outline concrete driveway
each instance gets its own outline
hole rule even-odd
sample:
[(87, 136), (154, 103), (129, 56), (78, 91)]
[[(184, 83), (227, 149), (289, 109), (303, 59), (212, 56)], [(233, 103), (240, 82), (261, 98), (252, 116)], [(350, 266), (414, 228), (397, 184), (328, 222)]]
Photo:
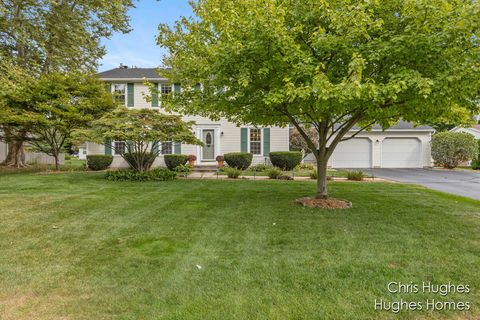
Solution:
[(480, 200), (480, 172), (464, 170), (423, 169), (360, 169), (363, 171), (376, 177), (379, 177), (394, 181), (405, 183), (409, 183), (421, 185), (429, 188), (453, 194), (472, 198)]

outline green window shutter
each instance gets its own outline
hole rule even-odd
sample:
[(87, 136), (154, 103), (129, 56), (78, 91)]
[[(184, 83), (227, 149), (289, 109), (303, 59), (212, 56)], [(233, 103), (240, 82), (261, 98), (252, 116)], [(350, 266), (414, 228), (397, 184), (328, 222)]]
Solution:
[(181, 142), (174, 142), (174, 154), (181, 154)]
[(241, 152), (248, 152), (248, 128), (241, 128)]
[(152, 99), (151, 104), (152, 102), (152, 107), (157, 107), (159, 106), (158, 101), (158, 93), (159, 85), (158, 83), (154, 83), (154, 92), (152, 92)]
[(180, 84), (176, 83), (175, 85), (174, 83), (173, 89), (174, 87), (174, 91), (175, 93), (179, 93), (181, 92), (181, 88)]
[(110, 139), (106, 139), (104, 143), (105, 149), (105, 155), (112, 155), (112, 148), (111, 143), (112, 143)]
[(127, 83), (127, 106), (129, 107), (133, 107), (134, 105), (134, 83)]
[(153, 142), (152, 145), (152, 152), (153, 154), (158, 153), (159, 149), (159, 143), (157, 142)]
[(263, 141), (263, 150), (264, 156), (268, 156), (270, 151), (270, 128), (264, 128), (263, 131), (263, 136), (264, 134)]

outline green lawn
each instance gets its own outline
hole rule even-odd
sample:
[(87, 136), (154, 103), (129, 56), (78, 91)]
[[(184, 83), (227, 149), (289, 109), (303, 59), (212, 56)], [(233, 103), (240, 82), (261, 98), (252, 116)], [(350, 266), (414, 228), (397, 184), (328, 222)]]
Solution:
[[(456, 319), (472, 319), (480, 317), (480, 202), (430, 191), (419, 187), (382, 183), (330, 183), (332, 196), (351, 200), (355, 206), (351, 210), (333, 211), (303, 208), (293, 203), (294, 198), (313, 194), (314, 182), (272, 181), (214, 181), (182, 180), (159, 183), (116, 183), (104, 181), (101, 173), (70, 173), (4, 174), (0, 178), (0, 319), (294, 319), (393, 319), (392, 313), (374, 311), (374, 300), (421, 300), (431, 297), (439, 300), (468, 301), (473, 305), (471, 312), (401, 312), (397, 318)], [(444, 298), (435, 295), (415, 294), (392, 295), (385, 291), (389, 281), (469, 284), (473, 291), (469, 295), (451, 294)]]

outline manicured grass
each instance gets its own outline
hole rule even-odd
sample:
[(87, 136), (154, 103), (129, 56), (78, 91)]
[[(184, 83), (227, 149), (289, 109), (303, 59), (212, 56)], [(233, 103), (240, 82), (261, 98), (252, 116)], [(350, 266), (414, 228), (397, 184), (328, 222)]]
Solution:
[[(333, 211), (303, 208), (293, 203), (293, 199), (314, 193), (314, 182), (274, 181), (221, 181), (180, 180), (171, 182), (117, 183), (104, 181), (102, 173), (67, 173), (2, 175), (0, 179), (0, 319), (394, 319), (393, 313), (374, 311), (374, 299), (422, 301), (428, 297), (446, 301), (470, 300), (471, 312), (403, 312), (394, 318), (472, 319), (480, 317), (480, 202), (430, 191), (419, 187), (382, 183), (330, 183), (332, 196), (351, 200), (354, 206), (351, 210)], [(469, 295), (451, 294), (444, 298), (426, 294), (387, 294), (386, 286), (389, 281), (469, 284), (473, 291)]]

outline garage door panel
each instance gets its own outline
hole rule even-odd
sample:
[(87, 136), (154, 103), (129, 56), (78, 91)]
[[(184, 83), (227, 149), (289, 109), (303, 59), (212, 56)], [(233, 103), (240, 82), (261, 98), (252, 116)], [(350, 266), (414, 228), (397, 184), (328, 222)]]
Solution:
[(422, 167), (421, 162), (421, 144), (419, 140), (414, 138), (386, 138), (382, 144), (382, 162), (381, 166), (384, 168), (415, 168)]
[(372, 163), (371, 158), (371, 143), (369, 139), (363, 138), (355, 138), (340, 143), (336, 148), (332, 156), (332, 167), (337, 168), (370, 168)]

